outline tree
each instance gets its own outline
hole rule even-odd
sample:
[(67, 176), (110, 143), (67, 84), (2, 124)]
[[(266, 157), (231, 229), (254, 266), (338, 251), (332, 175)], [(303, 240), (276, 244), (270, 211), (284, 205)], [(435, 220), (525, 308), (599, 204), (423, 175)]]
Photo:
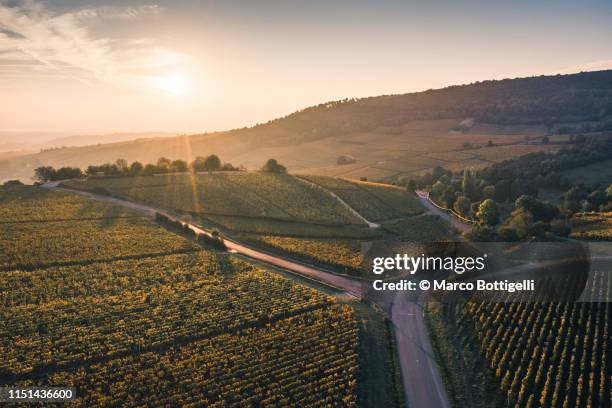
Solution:
[(190, 165), (192, 171), (197, 172), (205, 171), (205, 163), (206, 159), (205, 158), (201, 156), (197, 156)]
[(54, 176), (55, 172), (54, 168), (50, 166), (42, 166), (35, 169), (35, 178), (39, 181), (43, 182), (47, 182), (51, 180)]
[(499, 213), (496, 203), (491, 199), (486, 199), (480, 203), (476, 217), (483, 225), (489, 226), (493, 226), (499, 223)]
[(463, 175), (462, 183), (462, 187), (463, 195), (470, 199), (472, 201), (479, 201), (481, 193), (478, 185), (477, 180), (471, 170), (472, 169), (465, 169)]
[(507, 222), (507, 227), (513, 230), (516, 234), (518, 238), (522, 238), (526, 236), (531, 232), (533, 225), (533, 217), (530, 213), (525, 211), (521, 209), (517, 209), (512, 213), (510, 218)]
[(417, 190), (417, 185), (415, 180), (414, 179), (410, 179), (407, 184), (406, 188), (408, 192), (413, 193)]
[(62, 167), (56, 171), (54, 175), (53, 180), (62, 180), (82, 178), (86, 175), (82, 172), (80, 168), (66, 167)]
[(447, 208), (452, 208), (456, 197), (454, 190), (449, 186), (450, 187), (446, 187), (442, 194), (440, 198), (440, 200), (444, 205)]
[(543, 221), (548, 222), (559, 216), (559, 209), (553, 204), (539, 200), (529, 195), (521, 195), (515, 202), (515, 207), (531, 214), (534, 221)]
[(484, 197), (493, 199), (495, 197), (496, 193), (495, 187), (493, 185), (489, 185), (483, 188), (483, 193)]
[(446, 187), (441, 181), (437, 181), (432, 187), (431, 190), (431, 194), (436, 197), (441, 197), (442, 193), (445, 191)]
[(132, 163), (129, 168), (129, 172), (133, 175), (137, 175), (141, 173), (143, 170), (143, 166), (140, 162), (136, 161)]
[(158, 171), (158, 167), (153, 164), (149, 163), (150, 164), (146, 164), (142, 172), (142, 174), (146, 176), (150, 176), (156, 174)]
[(217, 155), (213, 154), (208, 156), (207, 156), (203, 164), (203, 170), (208, 172), (217, 171), (221, 169), (222, 164), (220, 159)]
[(169, 171), (171, 166), (171, 160), (165, 157), (160, 157), (157, 162), (157, 173), (164, 173)]
[(608, 201), (608, 197), (607, 193), (601, 190), (595, 190), (589, 194), (587, 198), (588, 204), (588, 209), (594, 211), (598, 211), (600, 207)]
[(548, 145), (550, 141), (549, 136), (548, 137), (547, 135), (542, 138), (542, 143), (546, 145)]
[(171, 169), (176, 172), (185, 172), (188, 170), (188, 166), (186, 161), (180, 160), (173, 160), (171, 164)]
[(470, 201), (467, 197), (463, 196), (459, 196), (455, 202), (454, 206), (453, 207), (456, 212), (462, 215), (468, 215), (470, 211), (471, 206), (471, 202)]
[(275, 159), (268, 159), (268, 160), (265, 164), (261, 169), (261, 170), (265, 172), (278, 173), (282, 173), (286, 172), (286, 167), (278, 163), (279, 162)]
[(127, 160), (120, 158), (116, 160), (116, 165), (118, 168), (120, 170), (124, 172), (127, 171), (128, 167), (128, 164)]
[(470, 231), (465, 234), (465, 237), (469, 240), (475, 242), (492, 242), (497, 241), (497, 235), (494, 228), (485, 225), (477, 224)]
[(5, 182), (4, 181), (3, 187), (6, 189), (18, 187), (23, 186), (23, 184), (21, 181), (17, 180), (9, 180)]

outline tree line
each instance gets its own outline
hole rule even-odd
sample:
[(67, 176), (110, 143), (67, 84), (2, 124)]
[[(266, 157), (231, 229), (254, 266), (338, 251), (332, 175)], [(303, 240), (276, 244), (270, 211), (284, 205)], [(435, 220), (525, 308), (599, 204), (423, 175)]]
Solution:
[[(158, 174), (193, 172), (236, 171), (247, 171), (243, 166), (235, 167), (231, 163), (223, 162), (215, 153), (205, 157), (198, 156), (190, 163), (184, 160), (171, 160), (165, 157), (160, 157), (156, 163), (143, 164), (137, 160), (130, 164), (124, 159), (117, 159), (115, 163), (107, 163), (100, 165), (90, 165), (84, 171), (77, 167), (63, 167), (56, 169), (51, 166), (42, 166), (35, 169), (35, 179), (41, 182), (45, 182), (88, 177), (121, 177), (150, 176)], [(286, 172), (286, 167), (282, 165), (275, 159), (269, 159), (260, 170), (265, 172), (280, 173)]]

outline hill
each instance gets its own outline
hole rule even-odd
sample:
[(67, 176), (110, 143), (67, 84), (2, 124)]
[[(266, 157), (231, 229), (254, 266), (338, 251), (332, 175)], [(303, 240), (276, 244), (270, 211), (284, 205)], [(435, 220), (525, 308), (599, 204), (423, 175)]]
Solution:
[[(243, 165), (251, 169), (259, 167), (266, 159), (273, 157), (287, 165), (292, 172), (375, 179), (387, 181), (420, 173), (439, 165), (449, 168), (482, 167), (501, 160), (534, 151), (558, 149), (565, 141), (564, 136), (552, 137), (549, 144), (543, 143), (543, 136), (577, 131), (599, 132), (612, 130), (612, 71), (599, 71), (575, 74), (489, 81), (401, 95), (391, 95), (331, 102), (314, 106), (254, 127), (214, 133), (158, 139), (147, 139), (101, 145), (68, 148), (38, 153), (0, 161), (0, 179), (31, 177), (34, 168), (41, 165), (64, 166), (81, 166), (112, 161), (118, 158), (151, 162), (161, 156), (184, 159), (215, 153), (236, 165)], [(336, 162), (340, 154), (355, 157), (355, 163), (340, 165)]]

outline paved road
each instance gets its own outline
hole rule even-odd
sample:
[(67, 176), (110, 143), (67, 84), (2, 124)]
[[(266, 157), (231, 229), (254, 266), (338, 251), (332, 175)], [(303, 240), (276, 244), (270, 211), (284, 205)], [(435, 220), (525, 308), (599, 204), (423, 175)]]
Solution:
[(448, 212), (443, 210), (436, 206), (429, 200), (429, 196), (427, 192), (417, 191), (417, 195), (423, 205), (425, 205), (429, 212), (437, 215), (449, 223), (460, 232), (466, 232), (471, 228), (470, 224), (459, 219)]
[[(404, 388), (409, 408), (448, 408), (450, 405), (442, 382), (429, 339), (421, 306), (417, 303), (409, 300), (397, 294), (393, 302), (391, 317), (395, 332)], [(229, 250), (237, 252), (253, 258), (309, 277), (342, 289), (360, 299), (362, 293), (360, 281), (346, 277), (336, 275), (319, 269), (258, 250), (225, 238), (225, 243)], [(82, 191), (68, 190), (90, 198), (123, 206), (140, 212), (150, 217), (154, 217), (157, 211), (173, 219), (177, 219), (161, 210), (129, 201)], [(194, 225), (188, 224), (193, 231), (202, 234), (209, 233)], [(49, 184), (45, 187), (57, 188), (57, 184)]]

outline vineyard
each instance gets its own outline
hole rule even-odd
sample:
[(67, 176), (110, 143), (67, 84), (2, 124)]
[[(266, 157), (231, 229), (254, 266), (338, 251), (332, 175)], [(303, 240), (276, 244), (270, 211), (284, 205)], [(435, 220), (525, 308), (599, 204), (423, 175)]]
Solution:
[(211, 174), (182, 175), (102, 179), (93, 179), (86, 181), (72, 181), (66, 183), (70, 187), (93, 190), (94, 188), (103, 189), (115, 195), (166, 209), (215, 215), (237, 215), (258, 218), (284, 219), (294, 221), (326, 223), (335, 225), (348, 224), (361, 225), (361, 221), (323, 190), (314, 187), (304, 181), (290, 175), (278, 174), (236, 172), (219, 172)]
[(0, 270), (24, 268), (30, 269), (42, 266), (73, 263), (86, 263), (94, 261), (126, 258), (160, 254), (167, 254), (192, 251), (197, 249), (196, 245), (172, 234), (162, 228), (144, 219), (111, 219), (79, 220), (39, 223), (2, 223), (2, 234), (0, 238)]
[(250, 235), (242, 235), (241, 238), (246, 242), (253, 242), (256, 246), (274, 250), (278, 250), (291, 255), (314, 262), (318, 265), (323, 265), (332, 267), (345, 273), (360, 276), (360, 271), (362, 259), (360, 252), (361, 250), (359, 241), (355, 240), (327, 239), (308, 239), (288, 237), (263, 235), (264, 236)]
[(108, 219), (120, 217), (134, 217), (135, 215), (120, 207), (111, 207), (98, 202), (87, 201), (80, 197), (72, 194), (24, 186), (17, 189), (4, 190), (0, 188), (0, 223), (8, 223), (46, 221), (56, 221), (82, 219), (87, 220), (104, 218)]
[(21, 382), (25, 384), (64, 384), (78, 386), (82, 396), (75, 405), (84, 407), (116, 405), (181, 406), (235, 407), (250, 406), (356, 406), (356, 379), (358, 359), (356, 352), (357, 326), (350, 308), (338, 305), (285, 319), (277, 323), (243, 330), (193, 342), (181, 347), (172, 347), (160, 353), (146, 352), (133, 356), (119, 358), (75, 370), (52, 374), (43, 380)]
[(76, 406), (92, 407), (113, 405), (186, 406), (303, 405), (320, 406), (357, 406), (360, 330), (353, 309), (320, 292), (225, 253), (207, 250), (196, 244), (130, 212), (124, 212), (66, 193), (26, 187), (18, 190), (0, 193), (0, 212), (2, 216), (0, 243), (0, 322), (0, 384), (76, 386)]
[(575, 215), (572, 219), (572, 232), (570, 236), (576, 239), (580, 239), (596, 241), (612, 241), (612, 213), (585, 213), (583, 214)]
[(441, 220), (438, 216), (432, 215), (425, 215), (423, 216), (404, 219), (394, 222), (383, 224), (383, 228), (387, 231), (395, 235), (401, 240), (419, 242), (432, 242), (452, 239), (454, 235), (445, 222)]
[(414, 195), (409, 194), (405, 189), (389, 185), (351, 181), (323, 176), (299, 176), (302, 178), (329, 190), (333, 192), (350, 206), (367, 219), (373, 221), (382, 221), (405, 216), (412, 216), (420, 214), (424, 211), (423, 207)]
[[(489, 402), (493, 406), (548, 407), (600, 407), (609, 406), (611, 388), (609, 370), (611, 347), (608, 321), (612, 310), (610, 303), (509, 303), (474, 302), (459, 306), (446, 305), (443, 316), (450, 340), (448, 345), (459, 345), (464, 348), (475, 342), (471, 362), (466, 364), (460, 358), (448, 357), (446, 364), (454, 364), (447, 371), (486, 372), (494, 379), (495, 389)], [(458, 378), (449, 378), (450, 388), (457, 400), (468, 401), (470, 392)], [(447, 352), (457, 354), (456, 347), (452, 346)]]

